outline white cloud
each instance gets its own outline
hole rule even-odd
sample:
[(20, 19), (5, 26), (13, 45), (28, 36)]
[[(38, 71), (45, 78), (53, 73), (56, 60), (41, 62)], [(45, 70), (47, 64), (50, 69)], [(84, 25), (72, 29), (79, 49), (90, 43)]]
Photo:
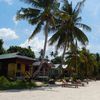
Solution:
[(12, 4), (14, 0), (0, 0), (0, 2), (4, 2), (10, 5), (12, 5)]
[(14, 15), (13, 18), (13, 22), (17, 25), (19, 21), (16, 20), (16, 15)]
[[(44, 44), (44, 40), (42, 38), (36, 37), (35, 38), (29, 41), (27, 40), (19, 46), (26, 47), (31, 46), (32, 50), (34, 51), (37, 56), (39, 56), (39, 53), (42, 48), (43, 50)], [(49, 46), (49, 44), (47, 44), (46, 56), (47, 54), (49, 57), (50, 53), (50, 52), (55, 51), (55, 45), (53, 46)]]
[(13, 30), (9, 28), (1, 28), (0, 31), (0, 38), (4, 39), (5, 40), (18, 39), (18, 37), (14, 30)]
[[(44, 44), (44, 39), (37, 36), (35, 38), (30, 41), (27, 40), (19, 46), (24, 47), (32, 46), (31, 47), (32, 49), (35, 53), (37, 58), (38, 56), (39, 58), (39, 53), (42, 48), (43, 50)], [(55, 45), (51, 46), (50, 47), (48, 43), (47, 46), (46, 51), (46, 55), (50, 56), (49, 57), (50, 60), (52, 57), (50, 55), (51, 52), (54, 51), (55, 51)], [(63, 54), (61, 53), (64, 52), (60, 49), (58, 50), (59, 54), (58, 53), (59, 56)], [(49, 39), (51, 36), (48, 37), (48, 38)]]
[(40, 51), (43, 47), (43, 40), (42, 40), (37, 37), (33, 38), (35, 39), (29, 41), (27, 40), (22, 44), (21, 45), (22, 47), (26, 47), (31, 46), (32, 48), (35, 52)]

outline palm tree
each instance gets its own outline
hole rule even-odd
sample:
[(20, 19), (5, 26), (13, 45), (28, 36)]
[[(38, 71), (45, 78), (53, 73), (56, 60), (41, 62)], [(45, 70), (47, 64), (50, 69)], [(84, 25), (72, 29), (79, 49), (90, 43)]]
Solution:
[(87, 31), (91, 31), (91, 28), (88, 26), (82, 23), (81, 22), (82, 19), (79, 14), (80, 14), (80, 12), (85, 1), (85, 0), (82, 1), (77, 3), (76, 7), (73, 10), (72, 2), (70, 3), (69, 4), (68, 0), (64, 0), (64, 6), (63, 6), (61, 11), (60, 12), (59, 17), (60, 15), (59, 20), (59, 24), (57, 25), (57, 29), (55, 33), (50, 39), (49, 42), (50, 40), (50, 45), (51, 45), (57, 42), (57, 48), (59, 48), (63, 47), (64, 50), (62, 56), (62, 62), (61, 67), (64, 63), (64, 57), (66, 50), (66, 49), (70, 49), (70, 47), (71, 45), (76, 43), (76, 40), (79, 44), (79, 41), (82, 45), (86, 45), (88, 43), (88, 39), (84, 32), (80, 29), (82, 28), (82, 29)]
[(93, 75), (96, 70), (94, 69), (97, 69), (97, 64), (96, 60), (95, 55), (91, 54), (88, 50), (85, 49), (87, 48), (83, 48), (81, 52), (80, 50), (80, 67), (79, 65), (81, 72), (84, 72), (84, 75), (87, 79), (89, 76), (93, 76)]
[[(34, 38), (35, 35), (41, 31), (41, 29), (44, 29), (44, 33), (45, 39), (43, 53), (42, 59), (41, 63), (42, 62), (45, 56), (46, 49), (48, 38), (48, 34), (50, 30), (51, 25), (52, 26), (55, 26), (55, 21), (56, 19), (54, 15), (54, 12), (57, 11), (57, 10), (59, 6), (59, 5), (56, 0), (22, 0), (25, 2), (31, 5), (33, 7), (27, 8), (22, 8), (18, 11), (17, 16), (17, 20), (24, 19), (25, 19), (32, 25), (36, 25), (36, 28), (35, 29), (29, 38), (29, 40), (33, 38)], [(38, 72), (36, 74), (38, 73), (41, 68), (42, 67), (39, 67)]]
[(47, 45), (48, 35), (49, 30), (50, 26), (55, 25), (55, 19), (54, 15), (53, 10), (55, 6), (55, 4), (56, 4), (58, 3), (54, 0), (47, 0), (49, 1), (45, 0), (23, 0), (23, 1), (32, 5), (32, 8), (22, 8), (18, 11), (17, 15), (16, 19), (17, 17), (17, 20), (25, 19), (29, 21), (28, 22), (32, 25), (36, 25), (36, 27), (32, 34), (29, 38), (29, 40), (33, 38), (34, 38), (35, 35), (41, 31), (42, 27), (43, 25), (44, 27), (45, 42), (44, 44), (44, 54), (43, 58), (45, 57), (46, 45)]
[(72, 69), (76, 70), (74, 71), (77, 72), (77, 68), (79, 59), (79, 51), (76, 43), (75, 46), (73, 43), (70, 47), (70, 50), (65, 53), (66, 57), (65, 56), (66, 61), (65, 59), (67, 65), (69, 66), (67, 67), (73, 67), (70, 69)]
[[(88, 76), (94, 77), (95, 74), (97, 74), (97, 68), (98, 70), (97, 65), (97, 64), (96, 60), (95, 55), (91, 54), (88, 50), (85, 49), (87, 48), (82, 48), (82, 50), (78, 50), (77, 54), (76, 54), (73, 52), (72, 51), (68, 52), (67, 51), (66, 64), (68, 65), (67, 69), (69, 70), (67, 71), (72, 71), (71, 74), (73, 74), (73, 69), (74, 71), (74, 73), (78, 74), (76, 75), (81, 79), (86, 78), (90, 77)], [(76, 59), (77, 57), (77, 61), (76, 63)]]

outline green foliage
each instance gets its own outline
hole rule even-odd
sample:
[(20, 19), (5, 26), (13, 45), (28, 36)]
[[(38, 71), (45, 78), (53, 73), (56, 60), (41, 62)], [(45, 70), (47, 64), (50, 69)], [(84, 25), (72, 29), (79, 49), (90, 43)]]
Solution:
[(14, 89), (31, 89), (33, 87), (37, 87), (37, 86), (34, 82), (30, 82), (21, 80), (11, 81), (6, 78), (7, 77), (1, 76), (0, 79), (0, 90)]
[(62, 57), (58, 56), (51, 60), (52, 63), (57, 64), (61, 64), (61, 58)]
[(1, 76), (0, 79), (0, 87), (1, 91), (3, 89), (9, 89), (10, 83), (7, 78), (6, 78), (3, 76)]
[(0, 54), (3, 54), (5, 51), (3, 47), (3, 41), (4, 40), (0, 39)]
[(35, 58), (35, 54), (34, 53), (29, 46), (29, 48), (24, 48), (17, 46), (12, 46), (6, 51), (9, 53), (19, 52), (21, 55), (30, 57)]
[(26, 82), (25, 82), (21, 80), (18, 80), (14, 82), (11, 82), (10, 87), (12, 89), (23, 89), (27, 88)]
[[(76, 7), (74, 9), (72, 3), (71, 1), (71, 4), (68, 0), (64, 0), (64, 3), (61, 10), (60, 11), (58, 15), (59, 15), (58, 20), (58, 22), (56, 26), (57, 27), (55, 32), (49, 40), (50, 41), (50, 45), (53, 45), (54, 43), (58, 44), (56, 46), (57, 49), (62, 48), (63, 48), (63, 52), (61, 62), (61, 67), (64, 63), (64, 58), (66, 50), (71, 49), (71, 47), (70, 49), (71, 45), (76, 45), (76, 42), (80, 43), (85, 46), (89, 42), (87, 36), (85, 34), (84, 30), (86, 31), (91, 31), (91, 28), (88, 26), (82, 23), (81, 21), (82, 17), (81, 19), (80, 14), (81, 9), (84, 4), (85, 0), (83, 0), (77, 3)], [(79, 29), (82, 28), (83, 30)], [(78, 48), (78, 43), (77, 46)]]
[(77, 3), (76, 7), (74, 9), (72, 3), (73, 2), (69, 3), (68, 0), (65, 0), (64, 4), (61, 10), (59, 16), (60, 14), (59, 18), (59, 22), (56, 29), (57, 29), (55, 34), (49, 39), (51, 40), (49, 40), (51, 45), (55, 43), (56, 41), (57, 43), (57, 48), (64, 47), (64, 45), (68, 45), (67, 46), (68, 49), (71, 44), (76, 44), (74, 43), (77, 39), (77, 41), (84, 45), (86, 45), (88, 43), (88, 39), (84, 32), (80, 29), (80, 28), (84, 29), (82, 30), (91, 31), (91, 28), (88, 26), (82, 23), (81, 24), (81, 19), (82, 19), (79, 14), (80, 14), (81, 9), (84, 3), (84, 0), (81, 1)]
[(100, 62), (100, 56), (97, 52), (95, 56), (96, 56), (96, 61), (99, 62)]
[(76, 73), (77, 73), (79, 79), (87, 78), (88, 76), (88, 78), (91, 77), (96, 77), (98, 74), (99, 69), (98, 68), (98, 63), (97, 63), (95, 55), (90, 53), (89, 51), (84, 48), (80, 51), (78, 50), (76, 54), (75, 53), (71, 51), (67, 53), (66, 62), (66, 63), (68, 66), (68, 68), (66, 69), (71, 70), (71, 74)]

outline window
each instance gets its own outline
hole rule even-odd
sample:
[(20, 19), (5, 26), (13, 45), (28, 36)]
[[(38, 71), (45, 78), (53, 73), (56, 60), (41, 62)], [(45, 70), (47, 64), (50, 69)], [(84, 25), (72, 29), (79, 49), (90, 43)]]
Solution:
[(25, 67), (25, 71), (29, 71), (30, 70), (30, 66), (26, 65)]
[(21, 70), (21, 64), (17, 64), (17, 70)]

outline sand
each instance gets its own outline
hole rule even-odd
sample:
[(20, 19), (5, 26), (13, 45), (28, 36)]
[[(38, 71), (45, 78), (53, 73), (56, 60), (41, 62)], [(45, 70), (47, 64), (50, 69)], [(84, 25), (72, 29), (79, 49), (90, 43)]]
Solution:
[(85, 87), (74, 88), (60, 87), (61, 86), (57, 87), (45, 87), (29, 90), (17, 90), (1, 91), (0, 94), (0, 100), (99, 100), (100, 98), (100, 81), (95, 81), (97, 82), (92, 81), (94, 82), (90, 82), (88, 86), (87, 84)]

